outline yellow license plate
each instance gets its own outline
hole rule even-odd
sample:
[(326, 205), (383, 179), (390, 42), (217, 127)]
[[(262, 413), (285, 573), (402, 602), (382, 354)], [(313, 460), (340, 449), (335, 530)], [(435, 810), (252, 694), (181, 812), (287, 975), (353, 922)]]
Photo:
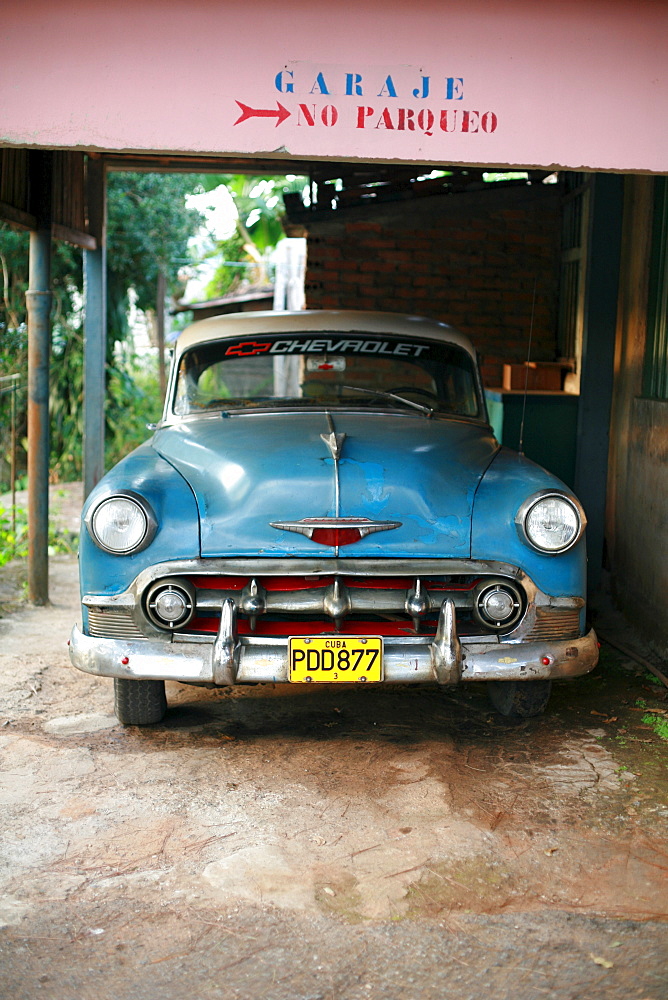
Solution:
[(383, 638), (376, 636), (314, 636), (314, 637), (289, 637), (289, 681), (295, 683), (311, 682), (336, 683), (379, 682), (383, 680)]

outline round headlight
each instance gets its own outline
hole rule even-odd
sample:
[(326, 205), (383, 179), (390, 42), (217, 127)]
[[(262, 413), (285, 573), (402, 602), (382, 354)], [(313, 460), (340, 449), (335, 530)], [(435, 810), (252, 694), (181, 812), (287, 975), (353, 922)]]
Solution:
[(150, 541), (155, 529), (155, 521), (148, 507), (130, 495), (117, 495), (103, 500), (94, 510), (88, 520), (91, 533), (98, 546), (106, 551), (116, 554), (128, 554), (138, 550)]
[(531, 499), (525, 503), (518, 513), (517, 523), (527, 542), (541, 552), (552, 554), (560, 553), (569, 549), (579, 540), (586, 523), (583, 511), (577, 501), (561, 494), (547, 493)]

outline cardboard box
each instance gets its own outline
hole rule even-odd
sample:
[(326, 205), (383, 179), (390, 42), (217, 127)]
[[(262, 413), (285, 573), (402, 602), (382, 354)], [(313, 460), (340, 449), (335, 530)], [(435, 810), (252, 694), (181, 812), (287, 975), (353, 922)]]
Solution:
[(525, 387), (529, 390), (558, 391), (562, 390), (565, 367), (561, 362), (526, 362), (522, 364), (503, 364), (503, 387), (505, 391), (519, 390), (523, 391)]

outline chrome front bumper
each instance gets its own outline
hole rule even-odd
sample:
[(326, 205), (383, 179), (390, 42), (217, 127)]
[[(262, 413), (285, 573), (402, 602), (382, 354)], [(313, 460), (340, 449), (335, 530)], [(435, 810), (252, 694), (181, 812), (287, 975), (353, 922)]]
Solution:
[[(137, 640), (86, 637), (75, 625), (70, 640), (70, 657), (74, 666), (90, 674), (131, 679), (161, 679), (200, 684), (228, 685), (288, 681), (288, 637), (273, 638), (234, 635), (234, 602), (226, 601), (222, 609), (220, 630), (214, 639)], [(553, 679), (581, 675), (593, 669), (598, 659), (598, 644), (593, 630), (579, 639), (501, 642), (490, 636), (460, 639), (456, 634), (455, 611), (452, 601), (446, 601), (441, 612), (436, 636), (392, 637), (384, 642), (384, 681), (390, 683), (424, 683), (455, 684), (462, 681)]]

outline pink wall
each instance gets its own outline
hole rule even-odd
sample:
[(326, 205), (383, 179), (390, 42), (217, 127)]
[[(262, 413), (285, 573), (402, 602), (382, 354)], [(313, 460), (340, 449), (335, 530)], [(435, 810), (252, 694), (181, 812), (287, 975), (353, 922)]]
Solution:
[[(128, 150), (375, 159), (441, 163), (508, 164), (668, 172), (668, 94), (665, 47), (668, 36), (668, 3), (649, 0), (431, 0), (401, 5), (380, 0), (361, 3), (288, 0), (247, 4), (217, 0), (67, 0), (32, 0), (28, 3), (4, 0), (0, 38), (0, 142), (7, 144)], [(271, 117), (244, 112), (242, 106), (275, 114)]]

